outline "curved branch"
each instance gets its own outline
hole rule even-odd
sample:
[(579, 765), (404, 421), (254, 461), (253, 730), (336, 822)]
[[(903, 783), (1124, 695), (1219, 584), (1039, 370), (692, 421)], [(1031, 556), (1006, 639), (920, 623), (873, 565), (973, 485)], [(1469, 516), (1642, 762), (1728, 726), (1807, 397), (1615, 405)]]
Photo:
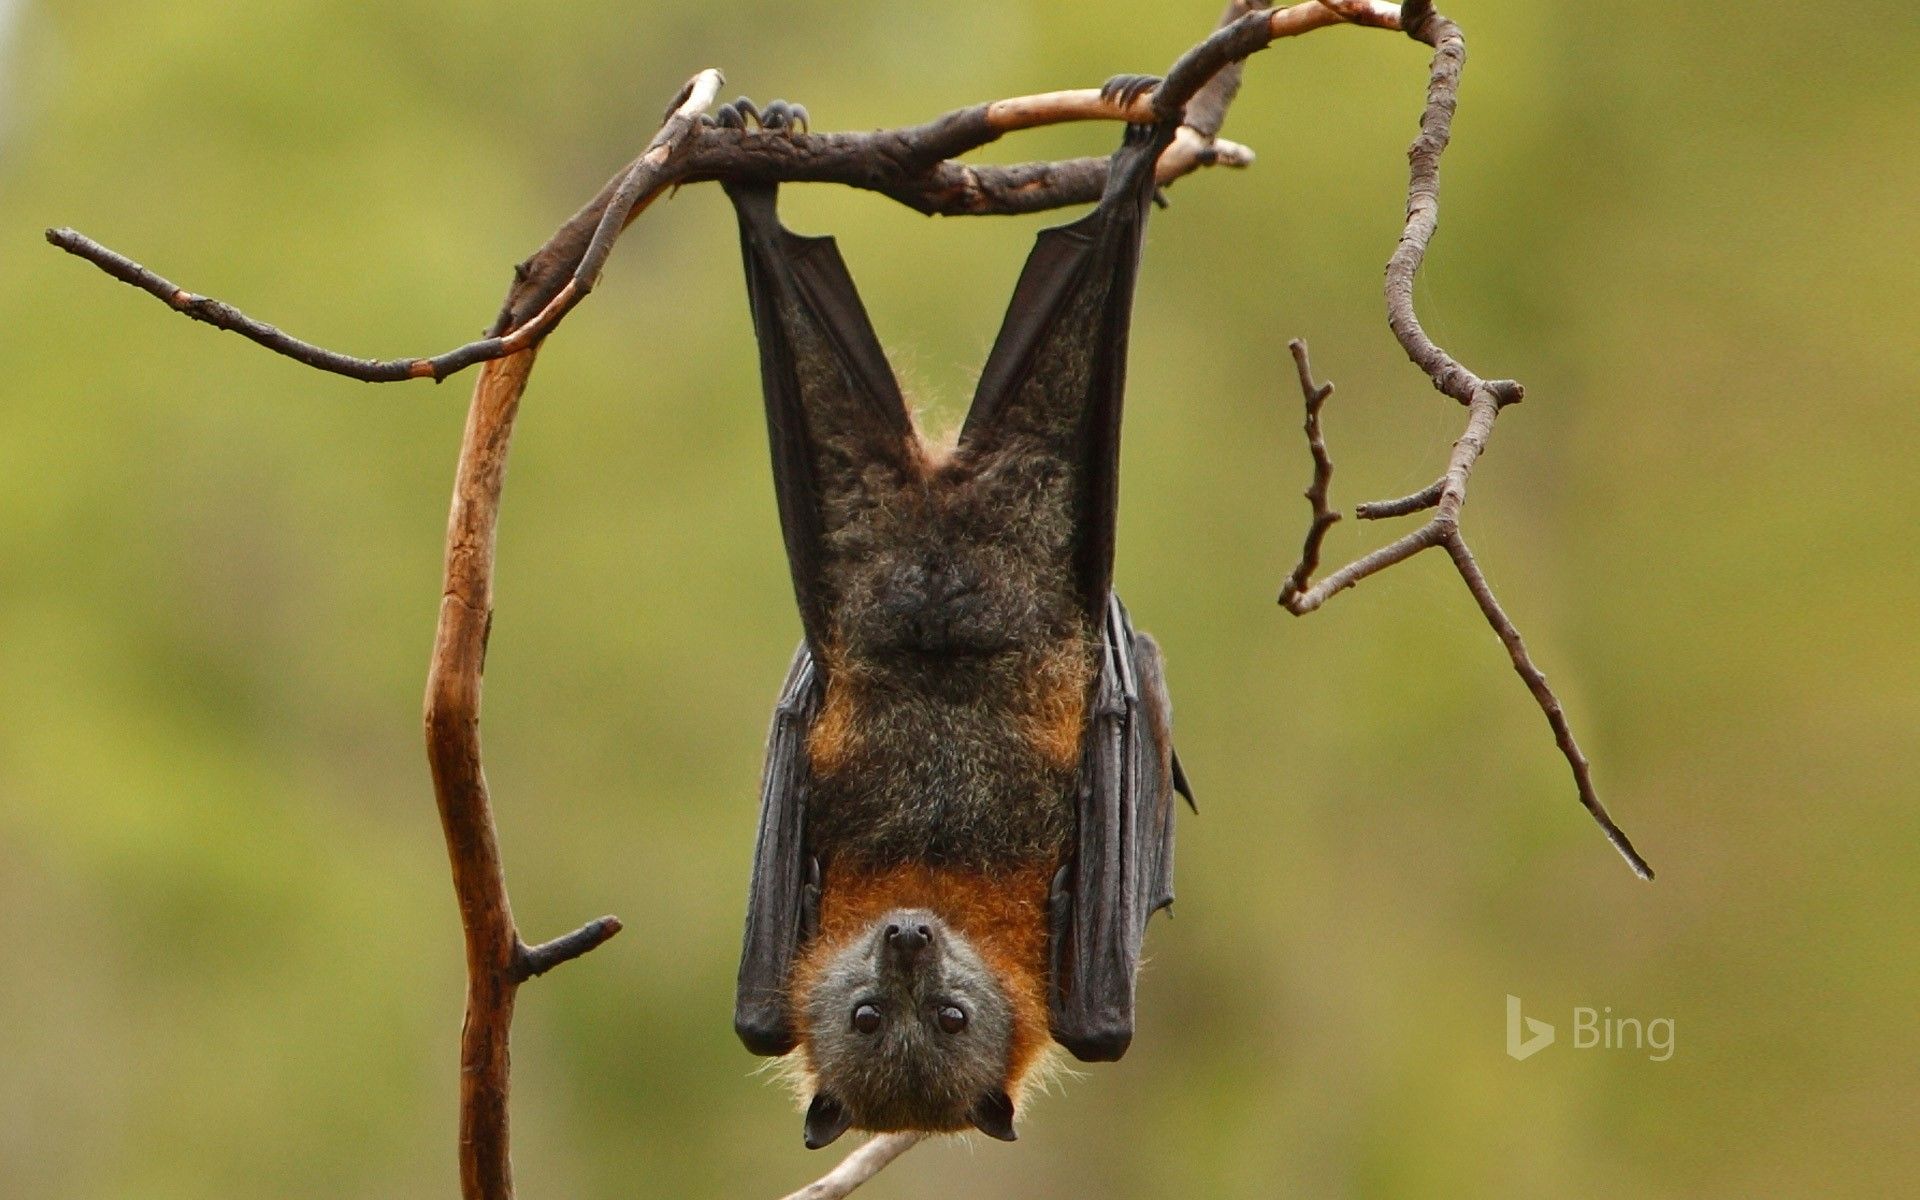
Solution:
[(1409, 148), (1410, 177), (1405, 226), (1387, 268), (1385, 290), (1390, 327), (1412, 361), (1427, 373), (1437, 389), (1467, 405), (1482, 381), (1431, 340), (1417, 317), (1413, 302), (1413, 282), (1437, 228), (1440, 159), (1449, 143), (1459, 83), (1466, 56), (1464, 40), (1456, 24), (1433, 10), (1430, 0), (1410, 0), (1403, 8), (1403, 25), (1409, 36), (1434, 48), (1426, 105), (1422, 113), (1420, 134)]
[(512, 914), (481, 757), (479, 722), (484, 662), (491, 621), (495, 533), (512, 425), (537, 352), (530, 349), (486, 364), (477, 381), (463, 438), (448, 529), (444, 587), (426, 691), (424, 726), (435, 795), (447, 847), (466, 948), (467, 995), (461, 1042), (459, 1167), (464, 1200), (511, 1200), (512, 1188), (508, 1133), (509, 1033), (517, 989), (525, 980), (595, 948), (620, 930), (618, 919), (605, 917), (562, 939), (531, 949), (522, 942)]

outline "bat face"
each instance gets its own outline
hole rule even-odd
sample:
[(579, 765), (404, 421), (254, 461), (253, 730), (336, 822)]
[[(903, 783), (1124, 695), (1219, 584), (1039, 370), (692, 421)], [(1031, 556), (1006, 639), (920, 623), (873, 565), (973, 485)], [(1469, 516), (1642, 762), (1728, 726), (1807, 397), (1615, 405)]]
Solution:
[(895, 909), (881, 916), (824, 961), (816, 977), (805, 987), (798, 1006), (817, 1089), (807, 1115), (806, 1138), (809, 1148), (822, 1147), (848, 1128), (956, 1130), (973, 1127), (1011, 1141), (1013, 1105), (1004, 1088), (1014, 1031), (1013, 1008), (998, 977), (967, 938), (929, 909)]

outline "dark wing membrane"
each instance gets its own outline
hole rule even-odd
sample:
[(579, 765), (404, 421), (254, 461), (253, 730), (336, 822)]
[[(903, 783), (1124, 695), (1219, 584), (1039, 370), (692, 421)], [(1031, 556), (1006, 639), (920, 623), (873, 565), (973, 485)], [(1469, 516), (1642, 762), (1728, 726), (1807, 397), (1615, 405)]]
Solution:
[(824, 647), (827, 597), (824, 580), (828, 507), (859, 486), (860, 470), (875, 462), (904, 468), (914, 434), (906, 406), (854, 285), (832, 238), (797, 236), (779, 224), (773, 185), (729, 185), (726, 189), (738, 216), (750, 304), (758, 343), (779, 513), (803, 625), (815, 651)]
[(797, 1043), (788, 1012), (788, 979), (793, 961), (817, 914), (819, 881), (816, 867), (805, 849), (805, 807), (808, 772), (805, 742), (820, 703), (822, 689), (809, 650), (803, 645), (795, 655), (773, 718), (762, 784), (760, 815), (737, 988), (735, 1030), (750, 1051), (769, 1056), (785, 1054)]
[(985, 465), (997, 454), (1046, 455), (1062, 464), (1071, 482), (1074, 586), (1090, 621), (1101, 620), (1112, 572), (1120, 429), (1131, 306), (1143, 231), (1155, 183), (1154, 167), (1175, 128), (1167, 125), (1130, 127), (1127, 142), (1114, 154), (1106, 193), (1094, 211), (1075, 223), (1042, 232), (1023, 270), (972, 401), (959, 443), (962, 454)]
[(1158, 648), (1149, 636), (1135, 633), (1123, 605), (1111, 598), (1103, 625), (1102, 670), (1084, 748), (1079, 788), (1076, 856), (1059, 874), (1051, 901), (1053, 965), (1051, 1019), (1053, 1037), (1082, 1061), (1112, 1061), (1123, 1056), (1134, 1029), (1135, 984), (1145, 926), (1153, 913), (1172, 904), (1174, 766), (1171, 739), (1171, 715)]

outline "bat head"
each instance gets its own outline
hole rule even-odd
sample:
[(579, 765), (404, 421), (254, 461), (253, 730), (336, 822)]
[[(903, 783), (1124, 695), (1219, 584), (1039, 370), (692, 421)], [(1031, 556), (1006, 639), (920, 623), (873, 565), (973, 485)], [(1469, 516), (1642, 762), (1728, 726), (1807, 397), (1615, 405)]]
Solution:
[(948, 1131), (975, 1128), (1002, 1140), (1013, 1140), (1014, 1104), (1006, 1088), (1015, 1031), (1015, 1013), (1004, 983), (965, 936), (929, 909), (895, 908), (876, 919), (827, 958), (802, 1000), (802, 1020), (816, 1089), (806, 1115), (805, 1138), (808, 1148), (825, 1147), (851, 1126), (872, 1130), (922, 1129)]

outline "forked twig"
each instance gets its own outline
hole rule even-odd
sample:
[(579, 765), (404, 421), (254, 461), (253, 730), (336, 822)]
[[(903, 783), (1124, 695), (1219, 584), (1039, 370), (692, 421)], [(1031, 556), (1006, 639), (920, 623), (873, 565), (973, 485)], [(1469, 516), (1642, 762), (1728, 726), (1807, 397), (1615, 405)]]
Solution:
[(1355, 514), (1369, 520), (1435, 510), (1424, 525), (1312, 582), (1327, 529), (1339, 518), (1327, 500), (1332, 467), (1320, 429), (1320, 411), (1333, 385), (1313, 385), (1306, 345), (1297, 339), (1291, 345), (1306, 406), (1306, 433), (1314, 463), (1313, 483), (1306, 492), (1313, 514), (1300, 558), (1280, 590), (1278, 602), (1296, 616), (1311, 613), (1341, 591), (1434, 545), (1444, 548), (1552, 728), (1557, 745), (1571, 768), (1580, 801), (1640, 878), (1653, 879), (1653, 870), (1611, 817), (1593, 785), (1590, 762), (1578, 746), (1559, 699), (1533, 661), (1518, 630), (1498, 602), (1466, 541), (1459, 522), (1471, 473), (1486, 446), (1500, 410), (1523, 399), (1525, 389), (1511, 380), (1484, 381), (1436, 345), (1426, 334), (1415, 313), (1412, 298), (1413, 281), (1437, 226), (1439, 160), (1448, 143), (1465, 49), (1459, 29), (1423, 0), (1415, 0), (1402, 10), (1407, 33), (1436, 48), (1420, 133), (1410, 150), (1410, 181), (1406, 224), (1388, 267), (1386, 289), (1390, 325), (1411, 359), (1426, 372), (1436, 388), (1468, 405), (1468, 422), (1439, 480), (1408, 497), (1359, 505)]
[(1294, 358), (1305, 403), (1304, 431), (1314, 465), (1312, 480), (1304, 495), (1312, 509), (1312, 516), (1299, 561), (1281, 589), (1280, 601), (1283, 605), (1308, 586), (1318, 565), (1325, 534), (1341, 515), (1329, 507), (1329, 492), (1333, 469), (1320, 424), (1320, 414), (1325, 402), (1335, 390), (1331, 382), (1317, 386), (1313, 384), (1306, 342), (1295, 338), (1288, 346)]

